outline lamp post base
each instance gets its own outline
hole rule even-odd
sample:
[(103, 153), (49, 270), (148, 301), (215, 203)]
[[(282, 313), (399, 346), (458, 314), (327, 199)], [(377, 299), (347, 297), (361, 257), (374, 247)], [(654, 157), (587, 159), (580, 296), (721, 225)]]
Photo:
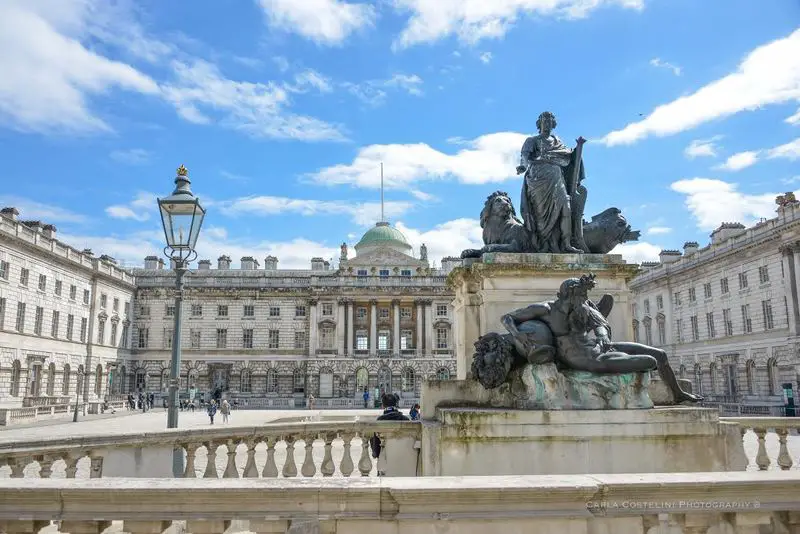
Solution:
[(173, 450), (173, 474), (174, 478), (184, 478), (184, 452), (182, 448), (177, 448)]

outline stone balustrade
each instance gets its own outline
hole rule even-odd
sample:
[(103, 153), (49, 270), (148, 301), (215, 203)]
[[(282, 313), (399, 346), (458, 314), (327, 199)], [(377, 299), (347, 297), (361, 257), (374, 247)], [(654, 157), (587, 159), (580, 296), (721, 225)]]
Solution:
[(22, 407), (33, 407), (59, 405), (67, 405), (71, 403), (71, 398), (67, 396), (27, 396), (23, 398)]
[[(759, 470), (764, 471), (777, 466), (782, 470), (790, 470), (794, 464), (788, 443), (788, 437), (790, 433), (795, 434), (800, 430), (800, 419), (787, 417), (727, 417), (719, 419), (723, 421), (734, 422), (740, 425), (746, 450), (748, 450), (747, 439), (757, 439), (757, 451), (755, 456), (747, 455), (750, 462), (749, 468), (755, 467)], [(768, 443), (770, 433), (775, 433), (777, 444), (777, 455), (775, 452), (776, 446), (775, 442)]]
[[(298, 423), (275, 423), (254, 427), (219, 426), (184, 430), (180, 429), (149, 433), (110, 435), (0, 444), (0, 477), (29, 478), (172, 477), (172, 456), (174, 448), (183, 450), (185, 459), (184, 478), (246, 478), (358, 476), (371, 476), (380, 471), (392, 476), (417, 476), (420, 448), (420, 424), (413, 422), (383, 422), (321, 421)], [(376, 434), (382, 443), (381, 457), (373, 461), (368, 440)]]
[(52, 404), (27, 407), (5, 408), (0, 408), (0, 426), (9, 426), (17, 424), (31, 423), (40, 420), (51, 419), (63, 417), (67, 417), (74, 407), (74, 402), (71, 408), (69, 404)]
[(253, 532), (258, 533), (319, 532), (327, 534), (403, 534), (507, 532), (511, 533), (566, 532), (630, 534), (711, 534), (787, 533), (800, 531), (800, 472), (770, 472), (540, 476), (381, 478), (366, 478), (346, 481), (328, 478), (305, 480), (185, 480), (181, 479), (11, 480), (0, 480), (0, 530), (9, 534), (34, 534), (41, 530), (98, 534), (107, 528), (134, 534), (157, 534), (166, 530), (191, 533)]

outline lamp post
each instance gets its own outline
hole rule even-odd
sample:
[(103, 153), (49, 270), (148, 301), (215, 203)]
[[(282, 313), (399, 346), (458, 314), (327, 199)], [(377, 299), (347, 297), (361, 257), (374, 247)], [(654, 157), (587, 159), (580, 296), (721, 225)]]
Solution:
[(78, 422), (78, 415), (80, 395), (81, 391), (80, 391), (83, 387), (83, 379), (85, 372), (79, 367), (77, 374), (78, 379), (76, 385), (76, 400), (75, 407), (73, 415), (73, 422)]
[[(187, 169), (182, 165), (177, 170), (175, 181), (176, 187), (171, 195), (157, 200), (162, 220), (167, 245), (164, 249), (164, 254), (174, 262), (176, 274), (176, 285), (174, 323), (169, 385), (167, 428), (178, 428), (178, 387), (181, 351), (181, 326), (184, 279), (190, 261), (196, 258), (195, 246), (205, 214), (205, 210), (190, 189), (190, 182)], [(183, 477), (183, 451), (176, 448), (173, 452), (173, 473), (175, 477)]]

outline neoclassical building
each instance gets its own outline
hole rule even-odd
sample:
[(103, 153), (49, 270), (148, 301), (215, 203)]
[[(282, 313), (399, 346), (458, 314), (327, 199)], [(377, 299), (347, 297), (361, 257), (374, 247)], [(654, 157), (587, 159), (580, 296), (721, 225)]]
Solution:
[[(351, 257), (344, 243), (336, 269), (322, 258), (312, 258), (308, 269), (279, 269), (279, 258), (265, 257), (263, 268), (257, 259), (245, 256), (236, 268), (228, 256), (221, 256), (212, 270), (211, 260), (199, 260), (186, 276), (182, 326), (181, 397), (223, 395), (252, 407), (303, 407), (311, 394), (319, 406), (358, 406), (366, 388), (373, 399), (376, 391), (398, 392), (405, 406), (417, 401), (422, 380), (429, 377), (448, 378), (456, 375), (452, 341), (451, 293), (445, 286), (446, 273), (460, 260), (444, 259), (442, 269), (431, 269), (424, 244), (416, 258), (404, 235), (384, 221), (364, 233)], [(54, 227), (35, 221), (20, 221), (16, 210), (8, 208), (0, 219), (0, 406), (20, 406), (77, 393), (87, 402), (98, 402), (106, 396), (138, 391), (166, 394), (173, 336), (175, 273), (155, 256), (147, 256), (143, 268), (124, 270), (112, 258), (70, 248), (56, 239)]]
[(711, 235), (711, 243), (701, 249), (696, 242), (686, 242), (682, 251), (665, 250), (660, 253), (660, 262), (642, 264), (643, 271), (629, 284), (635, 295), (632, 311), (634, 336), (640, 342), (664, 348), (668, 353), (672, 364), (681, 377), (692, 380), (695, 388), (712, 402), (761, 406), (783, 406), (783, 384), (791, 385), (794, 395), (798, 394), (800, 339), (800, 296), (798, 292), (798, 271), (800, 267), (800, 204), (790, 195), (777, 198), (777, 216), (748, 228), (738, 223), (722, 223)]

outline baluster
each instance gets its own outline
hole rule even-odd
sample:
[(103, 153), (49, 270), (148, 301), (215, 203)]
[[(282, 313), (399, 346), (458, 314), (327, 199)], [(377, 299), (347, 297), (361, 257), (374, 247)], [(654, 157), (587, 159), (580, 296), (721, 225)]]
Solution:
[(87, 520), (83, 521), (62, 521), (59, 530), (61, 532), (72, 534), (99, 534), (109, 527), (111, 525), (111, 521), (103, 520)]
[(218, 475), (216, 465), (216, 461), (217, 449), (218, 445), (213, 442), (204, 442), (204, 444), (207, 450), (207, 463), (203, 478), (218, 478)]
[(349, 477), (352, 473), (354, 469), (351, 453), (351, 441), (354, 437), (354, 433), (342, 432), (340, 435), (343, 441), (343, 451), (344, 449), (342, 460), (339, 469), (343, 477)]
[(336, 434), (331, 432), (327, 432), (323, 434), (324, 444), (324, 457), (322, 461), (320, 470), (324, 477), (331, 477), (335, 471), (335, 467), (332, 456), (332, 442), (335, 438)]
[(196, 478), (197, 476), (195, 464), (196, 449), (200, 446), (195, 443), (189, 443), (185, 446), (186, 450), (186, 463), (183, 478)]
[(5, 521), (0, 521), (0, 532), (8, 534), (37, 534), (41, 529), (50, 525), (50, 521), (42, 520), (9, 520)]
[(235, 459), (238, 442), (233, 439), (229, 439), (226, 444), (227, 450), (227, 465), (222, 478), (239, 478), (239, 475)]
[(297, 476), (297, 470), (294, 455), (294, 449), (295, 437), (290, 435), (291, 436), (282, 436), (286, 444), (286, 458), (282, 473), (284, 477), (288, 478)]
[(138, 521), (124, 520), (123, 525), (123, 532), (131, 534), (160, 534), (165, 530), (170, 527), (172, 521), (152, 520), (140, 520)]
[(43, 455), (36, 458), (40, 466), (39, 478), (50, 478), (52, 474), (52, 465), (55, 459), (55, 458)]
[(779, 454), (777, 460), (778, 464), (782, 470), (788, 470), (792, 467), (793, 463), (792, 459), (788, 451), (787, 443), (788, 429), (784, 428), (776, 429), (779, 441)]
[(90, 478), (102, 478), (103, 461), (103, 457), (94, 455), (90, 453)]
[(362, 449), (360, 458), (358, 464), (358, 468), (363, 478), (369, 476), (372, 469), (372, 462), (370, 456), (370, 449), (369, 438), (365, 436), (363, 432), (358, 434), (360, 435), (362, 443)]
[(61, 458), (65, 461), (65, 470), (66, 478), (71, 479), (76, 478), (77, 468), (78, 463), (82, 457), (82, 455), (78, 456), (70, 455), (65, 455)]
[(245, 441), (247, 448), (247, 459), (246, 464), (244, 468), (243, 477), (252, 478), (258, 478), (258, 471), (256, 466), (255, 457), (255, 449), (258, 442), (254, 439), (248, 439)]
[(313, 457), (313, 445), (316, 437), (312, 435), (304, 435), (305, 453), (305, 458), (301, 470), (301, 474), (305, 477), (313, 477), (316, 472), (316, 468)]
[(275, 460), (275, 449), (276, 439), (273, 437), (266, 437), (267, 449), (267, 459), (262, 472), (262, 478), (274, 478), (278, 476), (278, 472)]
[(767, 470), (771, 462), (767, 454), (765, 444), (765, 436), (768, 430), (759, 428), (754, 428), (753, 430), (758, 439), (758, 450), (756, 458), (756, 464), (760, 470)]
[(186, 532), (193, 534), (220, 534), (224, 532), (231, 526), (231, 520), (201, 519), (197, 519), (193, 520), (191, 519), (187, 521)]
[(11, 468), (11, 478), (23, 478), (25, 468), (28, 463), (28, 458), (15, 458), (11, 460), (10, 459), (9, 464)]

